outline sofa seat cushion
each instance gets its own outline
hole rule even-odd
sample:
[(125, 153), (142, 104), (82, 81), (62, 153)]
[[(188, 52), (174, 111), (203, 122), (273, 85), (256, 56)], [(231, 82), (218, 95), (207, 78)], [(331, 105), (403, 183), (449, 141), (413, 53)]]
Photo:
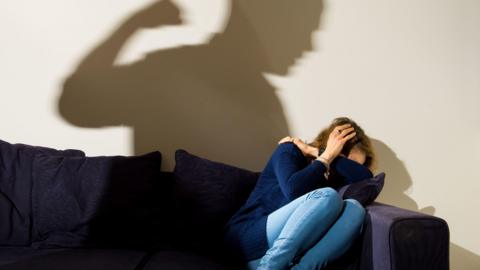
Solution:
[[(0, 265), (1, 270), (65, 270), (98, 270), (112, 269), (119, 270), (133, 270), (141, 263), (146, 254), (145, 252), (129, 250), (103, 249), (71, 249), (65, 250), (41, 249), (37, 250), (33, 249), (25, 249), (9, 250), (6, 248), (0, 250), (0, 254), (5, 251), (5, 256), (1, 254), (1, 258), (6, 261), (3, 257), (11, 258), (9, 259), (17, 258), (16, 262)], [(21, 255), (24, 251), (26, 255)]]
[(59, 252), (66, 249), (38, 249), (27, 247), (0, 247), (0, 270), (3, 265), (6, 265), (25, 260), (38, 256), (46, 255), (47, 254)]
[(207, 258), (193, 253), (182, 251), (161, 251), (154, 254), (148, 261), (143, 269), (144, 270), (156, 270), (160, 269), (177, 270), (226, 270), (226, 268), (218, 263)]

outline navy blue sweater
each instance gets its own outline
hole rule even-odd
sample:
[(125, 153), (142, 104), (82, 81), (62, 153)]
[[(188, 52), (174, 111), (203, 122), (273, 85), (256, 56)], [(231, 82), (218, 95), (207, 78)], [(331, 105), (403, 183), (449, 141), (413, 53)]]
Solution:
[[(246, 261), (254, 260), (263, 256), (269, 248), (266, 235), (266, 221), (269, 214), (297, 198), (315, 189), (327, 186), (327, 182), (324, 176), (326, 168), (320, 161), (316, 160), (309, 162), (294, 143), (283, 143), (277, 147), (259, 178), (257, 183), (246, 202), (231, 218), (225, 227), (224, 234), (225, 244), (238, 254)], [(338, 157), (331, 163), (331, 169), (343, 176), (344, 184), (350, 183), (372, 177), (371, 172), (365, 167), (346, 158)]]

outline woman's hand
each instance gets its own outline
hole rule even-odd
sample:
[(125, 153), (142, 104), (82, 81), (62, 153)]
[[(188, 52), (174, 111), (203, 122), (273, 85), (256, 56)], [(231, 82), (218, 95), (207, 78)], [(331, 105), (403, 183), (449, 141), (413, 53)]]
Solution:
[(280, 144), (287, 142), (293, 142), (294, 138), (290, 136), (287, 136), (283, 138), (277, 143)]
[(338, 156), (341, 152), (345, 143), (356, 135), (353, 127), (351, 127), (351, 123), (335, 127), (331, 133), (330, 133), (325, 151), (319, 156), (324, 159), (329, 163)]
[(286, 137), (285, 137), (279, 141), (279, 144), (287, 142), (292, 142), (302, 151), (303, 155), (307, 157), (311, 157), (316, 158), (318, 155), (319, 151), (318, 149), (307, 144), (300, 139), (295, 137), (288, 136)]
[(309, 145), (302, 141), (302, 140), (295, 138), (294, 141), (293, 141), (302, 152), (304, 156), (312, 158), (317, 158), (319, 153), (319, 149)]

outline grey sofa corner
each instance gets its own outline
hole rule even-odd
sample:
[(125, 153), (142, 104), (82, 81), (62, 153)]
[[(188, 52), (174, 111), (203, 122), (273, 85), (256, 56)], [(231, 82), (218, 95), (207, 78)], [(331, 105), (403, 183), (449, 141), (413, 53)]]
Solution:
[(374, 202), (366, 207), (367, 213), (362, 234), (348, 252), (327, 267), (328, 270), (449, 270), (449, 229), (447, 224), (443, 219), (418, 212), (409, 210), (386, 204)]
[(376, 203), (367, 206), (367, 214), (366, 225), (362, 241), (362, 256), (360, 256), (359, 269), (364, 270), (445, 270), (449, 269), (449, 229), (446, 221), (440, 218), (425, 214), (385, 204)]

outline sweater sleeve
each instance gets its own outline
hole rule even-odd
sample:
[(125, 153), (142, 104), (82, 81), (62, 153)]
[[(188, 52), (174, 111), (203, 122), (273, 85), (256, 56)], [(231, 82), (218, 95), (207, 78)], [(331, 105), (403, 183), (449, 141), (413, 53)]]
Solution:
[(354, 161), (344, 157), (340, 156), (333, 161), (331, 165), (331, 169), (335, 170), (339, 174), (345, 179), (343, 184), (347, 185), (366, 179), (373, 177), (372, 172), (366, 167)]
[(326, 181), (324, 174), (326, 170), (325, 166), (320, 161), (316, 160), (305, 166), (306, 162), (305, 158), (296, 145), (289, 143), (285, 143), (279, 145), (273, 159), (273, 169), (281, 189), (286, 198), (291, 201), (300, 196), (315, 189), (325, 185)]

